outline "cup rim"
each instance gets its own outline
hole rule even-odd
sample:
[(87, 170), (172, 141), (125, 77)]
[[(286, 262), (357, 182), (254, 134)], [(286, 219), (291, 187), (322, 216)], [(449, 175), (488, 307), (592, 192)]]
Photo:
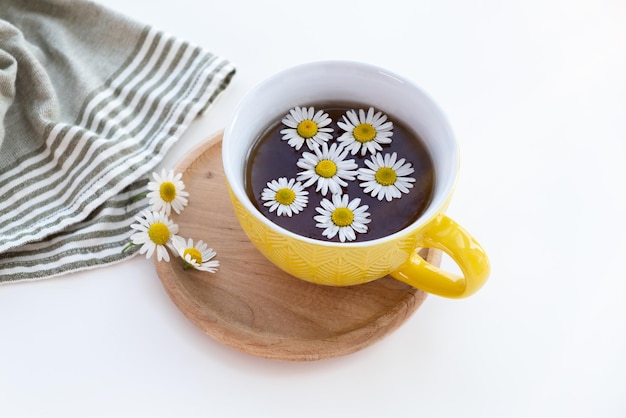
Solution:
[(290, 73), (325, 66), (349, 67), (365, 69), (383, 74), (410, 86), (420, 92), (428, 102), (433, 112), (437, 113), (453, 143), (453, 163), (454, 171), (437, 200), (433, 200), (422, 214), (411, 224), (394, 233), (376, 239), (347, 242), (324, 241), (297, 234), (273, 222), (261, 213), (249, 199), (242, 182), (234, 185), (230, 178), (236, 177), (237, 173), (233, 172), (234, 168), (226, 163), (230, 158), (228, 147), (222, 146), (222, 163), (229, 188), (239, 202), (256, 219), (275, 232), (293, 239), (311, 244), (329, 247), (346, 248), (368, 247), (396, 240), (411, 234), (430, 222), (445, 208), (457, 184), (459, 167), (459, 146), (449, 121), (444, 112), (428, 93), (411, 80), (385, 68), (364, 62), (349, 60), (322, 60), (303, 63), (277, 71), (258, 83), (246, 93), (237, 105), (231, 118), (224, 131), (222, 145), (227, 141), (236, 125), (240, 112), (255, 96), (263, 88)]

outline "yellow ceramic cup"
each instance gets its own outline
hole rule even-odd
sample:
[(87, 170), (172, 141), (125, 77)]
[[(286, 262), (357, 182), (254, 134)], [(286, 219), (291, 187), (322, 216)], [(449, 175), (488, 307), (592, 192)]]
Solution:
[[(240, 224), (250, 240), (267, 259), (288, 273), (298, 278), (323, 285), (344, 286), (362, 284), (388, 275), (429, 293), (451, 298), (467, 297), (481, 288), (490, 273), (489, 261), (483, 249), (469, 233), (444, 213), (456, 183), (459, 163), (458, 147), (449, 123), (440, 109), (425, 93), (410, 81), (385, 69), (361, 63), (345, 61), (323, 61), (299, 65), (276, 74), (258, 85), (243, 98), (224, 134), (222, 148), (223, 163), (232, 202)], [(280, 119), (293, 107), (331, 101), (366, 104), (376, 108), (412, 127), (424, 141), (435, 166), (435, 181), (433, 197), (426, 211), (411, 225), (391, 235), (376, 240), (343, 243), (322, 241), (295, 234), (271, 222), (255, 206), (247, 196), (244, 182), (246, 161), (250, 150), (260, 135), (273, 122)], [(454, 274), (429, 264), (417, 252), (424, 247), (442, 249), (458, 264), (462, 275)]]

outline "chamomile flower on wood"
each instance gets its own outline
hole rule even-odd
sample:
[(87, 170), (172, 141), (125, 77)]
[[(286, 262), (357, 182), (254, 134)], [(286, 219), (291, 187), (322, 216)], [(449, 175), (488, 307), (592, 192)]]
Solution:
[(316, 192), (321, 192), (322, 195), (327, 195), (329, 191), (332, 194), (342, 193), (342, 188), (348, 185), (347, 181), (355, 180), (358, 173), (358, 166), (354, 159), (346, 160), (348, 151), (339, 144), (333, 143), (330, 147), (325, 142), (320, 146), (314, 148), (313, 153), (308, 152), (304, 152), (301, 157), (297, 162), (297, 166), (305, 170), (298, 173), (297, 180), (304, 182), (303, 187), (308, 187), (316, 182)]
[(276, 211), (278, 216), (286, 215), (290, 217), (294, 214), (301, 212), (308, 204), (308, 193), (300, 182), (293, 179), (289, 179), (282, 177), (277, 180), (273, 180), (267, 183), (267, 187), (262, 192), (261, 198), (265, 203), (263, 205), (269, 207), (270, 212)]
[(172, 169), (168, 171), (162, 169), (161, 174), (153, 173), (154, 181), (149, 182), (147, 187), (149, 191), (147, 195), (149, 202), (155, 211), (163, 211), (167, 217), (170, 215), (172, 209), (178, 214), (180, 214), (188, 202), (187, 198), (190, 194), (184, 190), (185, 186), (181, 179), (183, 174), (179, 173), (175, 175)]
[(366, 113), (364, 109), (354, 110), (350, 110), (342, 117), (343, 121), (338, 121), (338, 126), (345, 131), (337, 140), (341, 143), (354, 155), (360, 151), (362, 156), (366, 155), (368, 152), (372, 154), (382, 150), (381, 144), (388, 144), (392, 142), (393, 128), (393, 123), (387, 120), (387, 116), (381, 112), (374, 113), (374, 108), (370, 107)]
[(364, 193), (367, 193), (381, 201), (384, 199), (390, 201), (395, 198), (401, 198), (403, 193), (408, 193), (416, 179), (408, 176), (414, 172), (412, 164), (407, 162), (404, 158), (397, 160), (397, 152), (390, 153), (383, 156), (380, 152), (374, 155), (368, 160), (364, 160), (364, 164), (369, 168), (359, 168), (358, 179), (362, 181), (360, 185), (363, 189)]
[(178, 231), (178, 226), (171, 221), (164, 213), (145, 210), (135, 217), (137, 222), (129, 226), (137, 232), (130, 237), (132, 245), (141, 245), (139, 252), (141, 254), (146, 254), (146, 258), (150, 258), (156, 251), (157, 261), (165, 260), (169, 262), (170, 258), (166, 247)]
[(369, 218), (368, 205), (359, 206), (361, 202), (360, 197), (350, 200), (348, 194), (334, 194), (331, 199), (323, 198), (320, 203), (320, 207), (315, 208), (319, 215), (314, 216), (314, 220), (317, 222), (316, 227), (325, 229), (321, 234), (329, 239), (331, 239), (338, 235), (340, 242), (356, 240), (356, 233), (366, 233), (368, 230), (367, 224), (372, 220)]
[(282, 123), (288, 127), (279, 132), (283, 134), (282, 139), (287, 141), (290, 146), (298, 150), (306, 143), (309, 149), (313, 149), (316, 146), (326, 142), (332, 138), (333, 129), (329, 127), (331, 120), (328, 114), (321, 110), (316, 112), (314, 107), (296, 107), (290, 110), (288, 115), (283, 118)]
[(219, 260), (213, 260), (216, 255), (216, 252), (201, 240), (197, 241), (195, 245), (192, 239), (185, 240), (183, 237), (176, 237), (172, 240), (172, 244), (176, 252), (183, 260), (185, 264), (185, 268), (191, 268), (212, 273), (216, 272), (219, 266)]

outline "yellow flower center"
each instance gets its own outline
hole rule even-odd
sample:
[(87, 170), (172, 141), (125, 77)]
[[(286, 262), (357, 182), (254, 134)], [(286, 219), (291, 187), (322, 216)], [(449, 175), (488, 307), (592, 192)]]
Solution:
[(154, 222), (149, 228), (147, 233), (151, 241), (157, 245), (165, 245), (168, 241), (170, 237), (170, 232), (168, 226), (161, 222)]
[(297, 131), (300, 136), (306, 139), (311, 138), (318, 133), (318, 125), (311, 120), (306, 119), (300, 122), (297, 127)]
[(331, 215), (331, 219), (335, 225), (340, 226), (338, 227), (343, 227), (351, 225), (354, 219), (354, 213), (348, 208), (345, 207), (335, 208)]
[(296, 194), (292, 189), (288, 188), (280, 188), (276, 193), (276, 201), (281, 204), (284, 205), (290, 205), (294, 202), (296, 198)]
[(176, 189), (175, 185), (171, 182), (163, 182), (160, 186), (160, 196), (163, 201), (168, 202), (168, 203), (173, 201), (176, 197)]
[(193, 247), (191, 247), (185, 249), (183, 255), (185, 259), (188, 254), (190, 258), (198, 264), (202, 264), (202, 256), (201, 252), (197, 249)]
[(395, 183), (397, 178), (396, 172), (392, 168), (386, 167), (380, 167), (376, 172), (375, 176), (375, 180), (380, 184), (384, 186), (389, 186)]
[(371, 124), (367, 123), (361, 123), (355, 127), (353, 131), (353, 135), (356, 141), (363, 143), (371, 141), (376, 137), (376, 130)]
[(326, 178), (332, 178), (337, 172), (337, 166), (333, 161), (329, 160), (322, 160), (318, 162), (315, 168), (315, 172), (320, 176)]

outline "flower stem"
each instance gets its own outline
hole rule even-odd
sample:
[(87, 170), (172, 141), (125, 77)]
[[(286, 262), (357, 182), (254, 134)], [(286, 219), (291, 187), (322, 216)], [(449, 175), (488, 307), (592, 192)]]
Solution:
[(120, 251), (123, 253), (125, 252), (132, 247), (136, 245), (136, 244), (132, 243), (134, 242), (130, 242)]

